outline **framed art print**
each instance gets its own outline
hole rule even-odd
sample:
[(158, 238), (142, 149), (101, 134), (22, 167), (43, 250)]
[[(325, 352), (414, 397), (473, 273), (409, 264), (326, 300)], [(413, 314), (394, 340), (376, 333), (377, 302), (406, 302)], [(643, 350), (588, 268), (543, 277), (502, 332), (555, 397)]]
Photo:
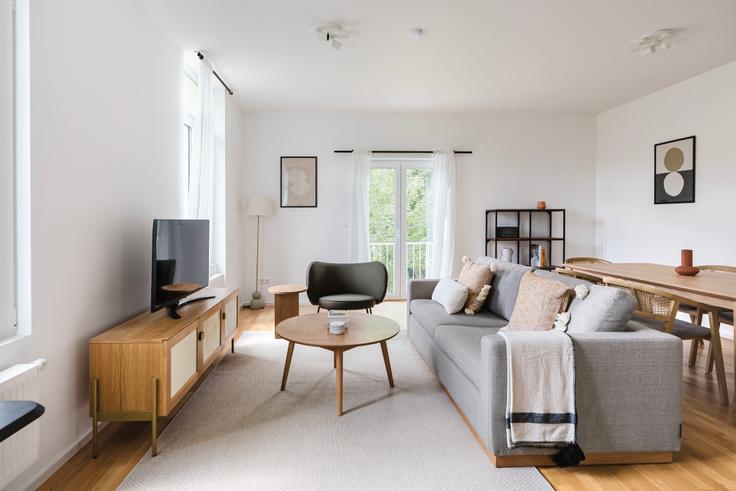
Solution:
[(695, 202), (695, 169), (696, 136), (688, 137), (661, 143), (654, 145), (654, 204), (691, 203)]
[(317, 207), (317, 157), (293, 156), (282, 156), (280, 163), (281, 168), (280, 173), (281, 188), (280, 195), (280, 206), (283, 208), (292, 208)]

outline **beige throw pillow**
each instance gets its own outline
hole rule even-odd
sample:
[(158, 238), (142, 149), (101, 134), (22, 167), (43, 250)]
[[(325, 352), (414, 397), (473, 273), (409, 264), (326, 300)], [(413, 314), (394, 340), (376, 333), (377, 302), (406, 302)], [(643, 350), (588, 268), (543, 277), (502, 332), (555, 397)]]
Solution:
[(549, 330), (553, 328), (557, 314), (566, 310), (572, 290), (570, 286), (558, 281), (537, 276), (528, 271), (523, 277), (520, 284), (517, 299), (509, 323), (505, 329), (510, 330)]
[(464, 255), (463, 260), (464, 264), (457, 281), (467, 287), (468, 291), (468, 297), (465, 304), (464, 313), (468, 315), (473, 315), (480, 310), (490, 292), (493, 273), (489, 264), (476, 264), (468, 257)]

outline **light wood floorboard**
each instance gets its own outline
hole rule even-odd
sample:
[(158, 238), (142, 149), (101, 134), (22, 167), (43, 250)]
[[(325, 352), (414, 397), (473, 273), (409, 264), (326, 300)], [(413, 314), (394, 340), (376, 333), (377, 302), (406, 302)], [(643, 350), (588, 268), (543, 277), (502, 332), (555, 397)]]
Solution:
[[(724, 407), (719, 404), (717, 384), (714, 375), (708, 376), (705, 372), (706, 353), (701, 349), (696, 367), (687, 368), (688, 344), (684, 348), (683, 447), (671, 464), (628, 465), (581, 467), (564, 469), (550, 468), (540, 469), (547, 480), (558, 490), (649, 490), (736, 489), (736, 411), (733, 406)], [(145, 453), (150, 450), (150, 426), (145, 423), (111, 423), (101, 433), (100, 457), (91, 460), (91, 446), (87, 444), (55, 473), (39, 488), (44, 490), (115, 489)], [(246, 323), (246, 330), (273, 330), (274, 307), (268, 306), (260, 311), (240, 310), (240, 321)], [(384, 302), (373, 311), (393, 319), (405, 328), (405, 302)], [(733, 373), (733, 342), (724, 338), (723, 344), (727, 375)], [(301, 306), (300, 313), (315, 312), (315, 307)], [(161, 419), (159, 426), (162, 430), (169, 421)]]

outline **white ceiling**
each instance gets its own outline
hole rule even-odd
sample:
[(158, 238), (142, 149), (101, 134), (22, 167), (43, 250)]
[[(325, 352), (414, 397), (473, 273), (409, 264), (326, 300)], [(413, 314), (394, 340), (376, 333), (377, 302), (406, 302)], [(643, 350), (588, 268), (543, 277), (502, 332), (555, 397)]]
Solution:
[[(736, 59), (736, 0), (723, 0), (349, 0), (139, 0), (181, 48), (204, 51), (231, 86), (246, 109), (298, 109), (430, 111), (534, 110), (596, 113), (683, 80)], [(669, 51), (646, 56), (630, 51), (630, 42), (649, 31), (664, 28), (682, 28)], [(356, 33), (337, 52), (315, 38), (312, 27), (323, 21), (338, 21)], [(424, 27), (426, 35), (418, 41), (408, 34), (413, 27)]]

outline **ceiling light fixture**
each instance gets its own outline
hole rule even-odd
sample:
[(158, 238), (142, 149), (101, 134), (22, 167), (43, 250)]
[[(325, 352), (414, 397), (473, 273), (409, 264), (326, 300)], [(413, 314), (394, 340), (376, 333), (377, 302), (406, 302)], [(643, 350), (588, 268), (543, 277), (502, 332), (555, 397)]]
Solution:
[(314, 34), (321, 40), (329, 45), (336, 50), (340, 50), (342, 46), (342, 42), (339, 40), (346, 40), (349, 36), (348, 31), (342, 26), (334, 22), (325, 22), (314, 27), (313, 30)]
[(421, 28), (413, 28), (411, 29), (410, 30), (410, 34), (413, 39), (418, 39), (422, 38), (424, 34), (424, 30)]
[(661, 29), (644, 35), (633, 42), (636, 48), (631, 51), (637, 51), (643, 55), (652, 54), (658, 51), (666, 50), (670, 49), (672, 43), (672, 39), (676, 33), (676, 29)]

